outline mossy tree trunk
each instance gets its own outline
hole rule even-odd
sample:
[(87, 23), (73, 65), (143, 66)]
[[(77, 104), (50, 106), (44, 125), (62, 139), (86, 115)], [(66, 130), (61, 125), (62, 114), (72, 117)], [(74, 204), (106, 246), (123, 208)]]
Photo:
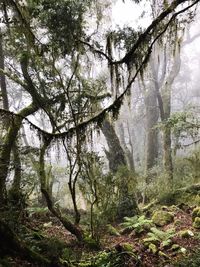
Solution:
[[(158, 65), (159, 67), (160, 63), (156, 62), (155, 58), (159, 58), (155, 56), (151, 60), (151, 68), (154, 85), (160, 116), (163, 125), (162, 134), (163, 158), (163, 167), (165, 172), (168, 185), (172, 190), (173, 186), (173, 165), (172, 160), (171, 137), (171, 129), (168, 123), (168, 119), (170, 118), (171, 112), (171, 95), (172, 87), (174, 80), (178, 74), (180, 69), (181, 62), (180, 55), (180, 45), (178, 40), (175, 49), (174, 56), (169, 63), (170, 65), (170, 71), (168, 75), (166, 75), (167, 62), (166, 47), (164, 45), (163, 52), (163, 62), (161, 72), (161, 77), (158, 76), (159, 70)], [(155, 54), (158, 53), (155, 47)]]
[(9, 199), (12, 203), (13, 204), (19, 205), (23, 204), (22, 194), (21, 189), (21, 177), (22, 173), (21, 168), (21, 161), (18, 144), (16, 140), (12, 148), (13, 159), (14, 171), (14, 175), (13, 182), (11, 188), (9, 192)]
[(109, 167), (112, 172), (115, 173), (118, 169), (120, 166), (127, 165), (125, 154), (121, 146), (120, 142), (113, 125), (112, 124), (108, 119), (105, 119), (102, 124), (101, 127), (101, 129), (106, 139), (109, 151), (106, 151), (106, 155), (108, 159), (109, 163)]
[[(21, 165), (20, 154), (18, 149), (17, 140), (18, 133), (22, 123), (23, 116), (27, 116), (31, 114), (36, 111), (34, 105), (30, 105), (19, 112), (19, 116), (15, 118), (11, 117), (5, 115), (3, 120), (4, 126), (7, 132), (4, 137), (2, 143), (2, 148), (0, 152), (0, 201), (2, 205), (6, 202), (7, 196), (6, 184), (6, 180), (10, 163), (11, 150), (13, 154), (14, 176), (12, 187), (11, 190), (12, 200), (18, 203), (21, 197), (20, 187), (21, 179)], [(9, 103), (6, 82), (6, 78), (4, 73), (0, 71), (0, 86), (3, 103), (3, 110), (8, 111), (9, 109)], [(3, 36), (0, 30), (0, 69), (4, 71), (5, 70), (4, 57), (3, 40)]]
[[(121, 144), (125, 153), (126, 161), (130, 170), (134, 172), (135, 172), (135, 167), (133, 153), (133, 145), (132, 143), (130, 133), (128, 128), (128, 135), (129, 141), (128, 145), (127, 144), (125, 138), (124, 124), (122, 123), (120, 123), (118, 127), (118, 128), (120, 139)], [(127, 128), (129, 127), (128, 122), (126, 124)], [(130, 150), (128, 146), (129, 144), (130, 148)]]
[(167, 177), (168, 186), (172, 189), (173, 189), (173, 166), (172, 157), (171, 138), (171, 128), (168, 123), (168, 119), (170, 118), (171, 112), (171, 95), (172, 87), (174, 80), (178, 74), (180, 70), (181, 63), (180, 52), (180, 48), (178, 43), (176, 47), (175, 55), (171, 70), (161, 91), (162, 102), (161, 113), (161, 119), (163, 123), (163, 163), (164, 167)]
[(152, 86), (150, 86), (149, 90), (145, 95), (144, 102), (145, 100), (146, 114), (146, 126), (147, 134), (146, 143), (147, 141), (146, 148), (146, 162), (145, 166), (146, 170), (146, 183), (147, 185), (151, 182), (152, 178), (149, 172), (155, 165), (157, 161), (158, 157), (158, 146), (159, 148), (158, 141), (158, 129), (156, 129), (156, 125), (158, 122), (159, 115), (159, 111), (157, 107), (157, 101), (155, 88)]
[(12, 116), (10, 119), (10, 125), (6, 134), (4, 137), (2, 147), (0, 154), (0, 205), (4, 205), (6, 203), (7, 199), (6, 180), (8, 175), (10, 162), (11, 152), (14, 145), (23, 120), (23, 118), (27, 117), (27, 116), (32, 114), (38, 110), (38, 107), (33, 103), (21, 110), (18, 114), (18, 116)]
[[(111, 170), (115, 175), (120, 168), (121, 167), (126, 167), (128, 170), (128, 164), (126, 158), (125, 153), (120, 143), (120, 142), (113, 125), (112, 124), (108, 119), (105, 119), (103, 123), (102, 124), (101, 129), (106, 139), (108, 145), (109, 151), (105, 151), (109, 162), (110, 171)], [(127, 177), (122, 177), (121, 179), (120, 192), (119, 191), (120, 196), (118, 208), (118, 215), (119, 219), (121, 216), (121, 212), (123, 209), (123, 217), (126, 216), (132, 216), (139, 213), (138, 212), (139, 210), (135, 199), (133, 195), (129, 195), (128, 181), (127, 183), (126, 178)], [(125, 210), (125, 206), (126, 206), (129, 205), (129, 208)], [(130, 213), (131, 210), (131, 215)]]

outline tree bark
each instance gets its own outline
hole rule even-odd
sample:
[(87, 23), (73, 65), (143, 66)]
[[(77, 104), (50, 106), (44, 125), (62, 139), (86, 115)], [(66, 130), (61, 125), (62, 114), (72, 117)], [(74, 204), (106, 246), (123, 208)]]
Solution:
[(156, 163), (158, 156), (158, 131), (155, 127), (158, 121), (159, 115), (159, 111), (157, 107), (157, 102), (156, 93), (153, 87), (150, 87), (149, 91), (146, 94), (144, 100), (145, 100), (146, 114), (146, 124), (147, 134), (146, 155), (146, 167), (145, 165), (146, 171), (146, 184), (148, 185), (151, 181), (151, 177), (149, 174), (149, 170), (151, 170)]
[[(20, 184), (21, 182), (21, 161), (17, 143), (17, 139), (14, 143), (12, 150), (13, 154), (14, 170), (14, 177), (12, 187), (10, 191), (10, 195), (12, 198), (12, 202), (16, 203), (14, 204), (19, 204), (19, 200), (21, 200)], [(1, 73), (0, 74), (0, 85), (3, 102), (3, 106), (4, 110), (9, 110), (9, 103), (7, 90), (5, 74)], [(3, 71), (5, 67), (4, 61), (4, 57), (3, 40), (2, 35), (0, 30), (0, 67)], [(4, 127), (8, 130), (10, 121), (9, 118), (5, 117)]]
[(105, 152), (109, 162), (109, 167), (112, 172), (114, 173), (118, 171), (119, 166), (127, 165), (125, 154), (122, 148), (118, 137), (115, 131), (114, 127), (108, 119), (105, 119), (102, 124), (101, 129), (106, 139), (108, 146), (109, 150)]
[(180, 70), (181, 62), (180, 53), (179, 49), (178, 44), (177, 44), (174, 61), (171, 70), (163, 88), (161, 92), (163, 107), (164, 114), (164, 118), (160, 118), (164, 124), (163, 135), (163, 163), (165, 171), (167, 176), (168, 184), (171, 189), (173, 189), (173, 165), (172, 158), (171, 137), (171, 128), (167, 123), (168, 119), (170, 118), (171, 112), (171, 97), (172, 85), (174, 81)]
[[(5, 110), (8, 110), (9, 109), (9, 105), (7, 92), (6, 83), (5, 75), (4, 74), (0, 72), (0, 85), (2, 97), (3, 102), (3, 106)], [(2, 34), (0, 29), (0, 69), (4, 70), (4, 58), (3, 43), (3, 39)]]
[(23, 204), (22, 194), (21, 189), (21, 162), (19, 150), (18, 145), (16, 140), (14, 144), (13, 143), (12, 151), (13, 155), (14, 175), (13, 182), (10, 190), (9, 191), (9, 201), (13, 202), (11, 203), (17, 206)]
[(83, 239), (84, 239), (82, 230), (77, 226), (75, 225), (69, 220), (64, 216), (62, 215), (61, 211), (57, 208), (55, 208), (52, 198), (48, 190), (49, 188), (47, 184), (46, 174), (45, 167), (45, 162), (44, 158), (46, 150), (48, 147), (50, 143), (50, 140), (46, 140), (44, 144), (41, 149), (40, 153), (39, 166), (39, 171), (41, 187), (41, 191), (43, 195), (45, 198), (48, 208), (52, 213), (55, 217), (57, 217), (66, 229), (67, 230), (74, 235), (75, 235), (78, 240), (79, 241), (83, 241)]
[(10, 161), (11, 151), (17, 137), (17, 135), (21, 127), (22, 122), (24, 117), (28, 117), (27, 116), (32, 114), (38, 110), (38, 107), (36, 106), (33, 103), (31, 104), (20, 111), (17, 116), (10, 118), (10, 125), (6, 134), (3, 141), (2, 148), (0, 154), (0, 205), (4, 205), (6, 203), (7, 199), (6, 183), (6, 179), (8, 175)]
[[(123, 123), (120, 123), (119, 127), (118, 128), (119, 133), (120, 137), (120, 141), (122, 145), (123, 149), (125, 153), (126, 161), (128, 165), (130, 170), (134, 172), (135, 172), (135, 167), (134, 163), (133, 150), (132, 144), (130, 138), (132, 137), (130, 136), (129, 135), (129, 140), (130, 148), (132, 149), (129, 149), (126, 143), (125, 138), (124, 127)], [(128, 128), (128, 125), (127, 126)]]

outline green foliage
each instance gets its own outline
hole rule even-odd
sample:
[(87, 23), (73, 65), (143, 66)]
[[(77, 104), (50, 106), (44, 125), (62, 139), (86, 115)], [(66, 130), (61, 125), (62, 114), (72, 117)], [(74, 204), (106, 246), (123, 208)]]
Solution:
[(47, 254), (47, 256), (51, 259), (57, 259), (63, 257), (61, 256), (66, 256), (65, 253), (67, 248), (66, 247), (66, 243), (56, 238), (47, 238), (49, 239), (44, 239), (39, 242), (38, 243), (39, 248), (41, 252), (42, 253)]
[[(57, 1), (53, 0), (40, 0), (38, 5), (32, 1), (32, 5), (29, 5), (31, 15), (36, 18), (40, 20), (41, 26), (49, 31), (49, 42), (54, 46), (54, 50), (59, 49), (63, 54), (67, 54), (71, 52), (74, 48), (78, 48), (77, 46), (79, 42), (78, 41), (85, 35), (84, 32), (85, 21), (84, 20), (84, 13), (86, 12), (87, 8), (91, 1), (86, 0), (82, 1), (78, 0), (78, 1), (69, 0), (65, 1), (61, 0)], [(48, 46), (47, 49), (48, 52)]]
[(165, 231), (160, 230), (154, 227), (152, 227), (151, 230), (152, 231), (147, 234), (148, 237), (144, 239), (143, 240), (144, 243), (147, 244), (151, 243), (159, 245), (162, 247), (166, 247), (171, 245), (172, 243), (172, 239), (176, 234), (175, 229), (169, 229)]
[(129, 194), (125, 195), (125, 194), (120, 197), (118, 202), (117, 205), (117, 218), (120, 219), (124, 218), (126, 216), (132, 216), (139, 213), (138, 207), (135, 199), (135, 195), (133, 194)]
[(116, 213), (116, 197), (114, 181), (113, 176), (109, 174), (107, 175), (103, 174), (103, 164), (100, 157), (94, 153), (85, 153), (83, 160), (83, 165), (79, 182), (79, 187), (84, 197), (90, 206), (90, 220), (87, 221), (91, 224), (88, 225), (92, 232), (91, 234), (96, 236), (98, 240), (98, 233), (100, 228), (108, 222), (114, 220)]
[(194, 182), (195, 183), (199, 182), (200, 180), (200, 152), (199, 148), (197, 148), (193, 151), (192, 152), (189, 156), (185, 158), (185, 162), (186, 161), (189, 168), (191, 174), (190, 175)]
[(90, 223), (90, 227), (93, 233), (98, 240), (98, 231), (100, 234), (100, 228), (109, 222), (113, 221), (117, 218), (122, 218), (125, 216), (131, 216), (139, 212), (138, 210), (134, 194), (127, 193), (127, 190), (132, 191), (135, 189), (136, 183), (135, 175), (126, 168), (128, 167), (121, 166), (118, 171), (115, 175), (111, 173), (103, 174), (103, 168), (104, 166), (100, 157), (94, 153), (85, 153), (83, 160), (83, 165), (82, 169), (81, 178), (79, 182), (79, 186), (83, 195), (87, 201), (90, 205), (91, 215)]
[(110, 224), (107, 225), (107, 230), (110, 235), (116, 236), (120, 236), (120, 234), (117, 229)]
[(173, 262), (173, 266), (178, 267), (189, 267), (187, 266), (194, 267), (199, 267), (200, 265), (200, 251), (199, 249), (197, 250), (193, 253), (188, 256), (189, 257), (185, 257), (181, 259), (180, 259), (174, 263)]
[(115, 180), (115, 184), (119, 191), (120, 192), (118, 193), (123, 195), (123, 193), (127, 194), (127, 189), (129, 193), (134, 193), (136, 189), (137, 185), (137, 177), (136, 173), (135, 173), (126, 166), (124, 165), (120, 166), (118, 166), (118, 168), (117, 172), (114, 176)]
[(167, 127), (171, 128), (174, 135), (174, 136), (182, 138), (188, 138), (188, 136), (193, 137), (193, 138), (198, 135), (199, 121), (195, 114), (191, 111), (186, 111), (182, 112), (179, 112), (173, 113), (166, 123), (167, 123)]
[(175, 193), (173, 192), (164, 192), (159, 198), (159, 203), (163, 205), (171, 205), (176, 204), (176, 202)]
[(131, 252), (133, 252), (135, 249), (133, 244), (127, 243), (123, 243), (122, 246), (124, 251)]
[(98, 241), (99, 240), (96, 240), (89, 235), (87, 235), (85, 234), (84, 238), (84, 242), (88, 248), (89, 247), (91, 249), (95, 250), (99, 249), (100, 245)]
[(148, 219), (143, 215), (142, 216), (126, 217), (124, 218), (124, 222), (120, 224), (124, 229), (124, 230), (128, 229), (129, 230), (135, 230), (136, 233), (140, 233), (144, 231), (145, 230), (149, 230), (152, 225), (152, 220)]
[(126, 216), (130, 217), (139, 213), (139, 210), (136, 201), (135, 193), (137, 184), (136, 175), (133, 171), (129, 170), (127, 166), (119, 166), (117, 173), (114, 175), (115, 179), (115, 186), (117, 190), (117, 200), (116, 198), (117, 204), (117, 216), (120, 220), (121, 219)]
[(9, 261), (11, 261), (11, 259), (9, 257), (7, 258), (1, 258), (0, 261), (0, 266), (3, 267), (12, 267), (13, 265), (13, 263)]
[(133, 45), (136, 41), (138, 37), (141, 32), (138, 32), (131, 27), (125, 26), (127, 27), (121, 28), (123, 29), (119, 28), (118, 29), (111, 33), (110, 33), (112, 37), (115, 47), (117, 47), (121, 50), (124, 50), (129, 51), (129, 50)]
[(135, 255), (131, 252), (127, 251), (121, 252), (115, 250), (108, 252), (104, 251), (100, 252), (94, 257), (85, 261), (82, 262), (77, 266), (82, 267), (120, 267), (125, 266), (125, 262), (127, 262), (130, 258), (134, 258), (135, 260)]
[(30, 217), (31, 217), (34, 215), (40, 214), (38, 215), (46, 214), (48, 211), (48, 207), (36, 207), (38, 206), (34, 207), (35, 206), (31, 207), (27, 207), (27, 209), (26, 209)]
[(168, 224), (172, 222), (174, 218), (173, 214), (167, 211), (163, 210), (158, 210), (153, 213), (152, 219), (153, 223), (154, 223), (158, 226), (163, 226)]

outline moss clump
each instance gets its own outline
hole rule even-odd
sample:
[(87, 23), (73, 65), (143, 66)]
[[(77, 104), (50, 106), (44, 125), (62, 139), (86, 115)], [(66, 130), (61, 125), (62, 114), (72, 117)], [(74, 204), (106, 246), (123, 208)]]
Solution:
[(155, 211), (152, 217), (152, 219), (153, 223), (154, 223), (158, 226), (162, 226), (166, 225), (170, 223), (174, 220), (174, 216), (170, 212), (162, 210), (158, 210), (160, 211)]
[(183, 230), (179, 232), (178, 235), (182, 238), (190, 238), (194, 236), (194, 233), (190, 230)]
[(171, 248), (172, 251), (176, 251), (180, 249), (180, 245), (176, 244), (173, 244)]
[(156, 254), (158, 250), (157, 246), (155, 244), (151, 243), (150, 243), (148, 247), (151, 253), (152, 252), (154, 254)]
[(194, 221), (196, 217), (200, 217), (200, 207), (197, 207), (193, 209), (192, 216), (192, 217)]
[(130, 252), (134, 252), (135, 250), (133, 245), (129, 243), (124, 243), (122, 246), (124, 251)]
[(199, 229), (200, 229), (200, 217), (196, 217), (194, 220), (193, 227)]

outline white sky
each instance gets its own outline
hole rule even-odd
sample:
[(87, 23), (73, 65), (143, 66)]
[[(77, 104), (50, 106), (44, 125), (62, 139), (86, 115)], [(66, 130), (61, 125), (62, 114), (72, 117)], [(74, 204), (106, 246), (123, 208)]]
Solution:
[(149, 9), (149, 4), (143, 2), (146, 2), (144, 1), (143, 1), (139, 4), (135, 4), (134, 1), (129, 0), (125, 0), (124, 4), (122, 0), (118, 0), (115, 5), (114, 3), (113, 5), (112, 14), (112, 18), (113, 26), (118, 25), (122, 27), (125, 25), (134, 27), (134, 28), (142, 25), (145, 28), (150, 24), (151, 20), (148, 15), (148, 13), (145, 14), (143, 18), (140, 18), (141, 14), (145, 11), (146, 13)]

